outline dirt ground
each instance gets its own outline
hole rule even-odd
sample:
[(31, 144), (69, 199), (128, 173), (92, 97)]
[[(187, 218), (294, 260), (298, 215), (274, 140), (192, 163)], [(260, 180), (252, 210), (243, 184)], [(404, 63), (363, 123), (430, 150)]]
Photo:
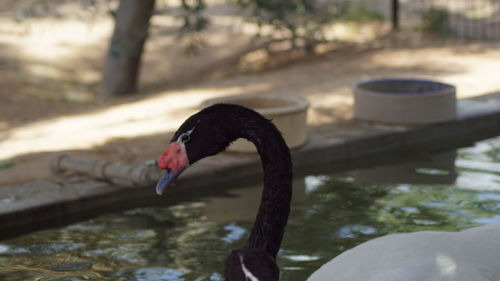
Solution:
[(126, 162), (153, 159), (163, 150), (171, 132), (188, 116), (196, 111), (203, 100), (214, 97), (246, 93), (286, 95), (302, 95), (310, 100), (309, 124), (312, 128), (351, 118), (351, 86), (359, 80), (387, 76), (433, 78), (456, 85), (460, 98), (500, 91), (500, 43), (465, 43), (423, 40), (419, 33), (407, 33), (359, 43), (324, 45), (317, 56), (309, 56), (299, 52), (278, 53), (270, 58), (264, 51), (247, 52), (252, 46), (252, 34), (240, 20), (222, 13), (209, 31), (203, 35), (206, 45), (197, 56), (185, 55), (185, 42), (168, 32), (179, 23), (168, 17), (159, 17), (153, 20), (151, 35), (144, 54), (139, 94), (115, 98), (98, 97), (94, 90), (98, 84), (102, 59), (112, 27), (109, 17), (101, 16), (93, 19), (91, 24), (85, 20), (43, 18), (17, 24), (0, 15), (0, 185), (13, 184), (50, 176), (48, 163), (54, 155), (64, 152), (78, 157)]

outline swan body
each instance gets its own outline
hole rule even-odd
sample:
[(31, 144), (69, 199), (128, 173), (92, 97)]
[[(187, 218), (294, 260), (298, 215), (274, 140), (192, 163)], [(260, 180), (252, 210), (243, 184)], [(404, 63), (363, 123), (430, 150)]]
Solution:
[(500, 224), (492, 224), (455, 232), (447, 232), (427, 231), (388, 235), (371, 240), (342, 253), (324, 265), (309, 277), (307, 281), (451, 281), (500, 281)]

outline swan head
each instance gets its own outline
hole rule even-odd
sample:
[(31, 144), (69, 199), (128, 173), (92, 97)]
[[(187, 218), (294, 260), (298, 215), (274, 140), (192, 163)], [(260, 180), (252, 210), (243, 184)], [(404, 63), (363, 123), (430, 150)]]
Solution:
[(273, 257), (269, 256), (266, 252), (254, 249), (245, 248), (245, 249), (234, 250), (226, 260), (225, 277), (227, 281), (279, 281), (279, 269)]
[(242, 120), (241, 115), (256, 114), (254, 111), (241, 106), (226, 104), (217, 104), (206, 108), (190, 117), (181, 125), (172, 138), (165, 151), (160, 157), (158, 161), (158, 167), (166, 171), (156, 186), (156, 192), (160, 195), (185, 169), (199, 160), (208, 156), (214, 155), (222, 151), (233, 141), (239, 136), (238, 125)]

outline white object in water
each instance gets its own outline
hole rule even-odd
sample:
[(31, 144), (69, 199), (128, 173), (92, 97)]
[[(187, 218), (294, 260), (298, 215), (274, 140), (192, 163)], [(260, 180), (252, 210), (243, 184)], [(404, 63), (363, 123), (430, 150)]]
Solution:
[(308, 281), (434, 281), (485, 281), (500, 280), (500, 224), (492, 224), (457, 232), (444, 232), (428, 231), (390, 235), (371, 240), (341, 254), (325, 264), (310, 276)]

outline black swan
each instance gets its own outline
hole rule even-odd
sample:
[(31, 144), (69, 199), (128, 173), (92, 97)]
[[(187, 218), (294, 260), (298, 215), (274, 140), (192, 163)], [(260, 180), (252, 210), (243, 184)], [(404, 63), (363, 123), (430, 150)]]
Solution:
[[(249, 238), (244, 248), (233, 251), (226, 260), (225, 269), (225, 277), (227, 281), (279, 281), (279, 269), (275, 260), (282, 240), (289, 214), (292, 191), (292, 164), (289, 150), (280, 133), (271, 122), (256, 112), (241, 106), (226, 104), (216, 104), (193, 115), (182, 124), (158, 162), (160, 168), (167, 171), (155, 188), (160, 195), (176, 177), (186, 168), (202, 158), (216, 154), (222, 151), (233, 141), (240, 137), (245, 138), (255, 144), (260, 155), (264, 172), (264, 186), (261, 202), (255, 222)], [(500, 280), (500, 223), (474, 228), (459, 232), (437, 232), (429, 231), (389, 235), (371, 240), (343, 253), (324, 265), (309, 277), (308, 281), (446, 281), (473, 281)]]
[(216, 104), (195, 114), (185, 121), (174, 135), (164, 154), (160, 158), (158, 162), (159, 167), (167, 171), (155, 188), (160, 195), (166, 187), (186, 168), (202, 158), (216, 154), (222, 151), (233, 141), (241, 137), (247, 139), (255, 144), (260, 155), (264, 172), (264, 186), (261, 202), (253, 229), (245, 247), (232, 252), (226, 260), (225, 276), (227, 281), (279, 281), (279, 269), (275, 261), (276, 256), (281, 244), (290, 209), (290, 204), (292, 193), (292, 165), (289, 149), (277, 128), (268, 120), (256, 112), (241, 106), (226, 104)]

